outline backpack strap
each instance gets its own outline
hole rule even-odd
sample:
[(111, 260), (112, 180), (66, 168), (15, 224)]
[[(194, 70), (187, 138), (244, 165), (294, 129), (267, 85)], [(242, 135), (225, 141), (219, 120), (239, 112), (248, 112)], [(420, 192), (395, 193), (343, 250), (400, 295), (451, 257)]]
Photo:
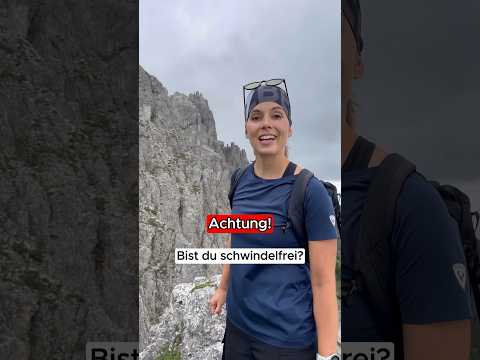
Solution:
[(233, 173), (231, 177), (230, 187), (228, 196), (230, 205), (231, 210), (232, 209), (233, 203), (233, 197), (234, 195), (240, 179), (245, 173), (250, 166), (253, 166), (253, 164), (249, 164), (249, 165), (243, 168), (237, 168)]
[(294, 175), (295, 170), (297, 166), (296, 164), (290, 161), (282, 176), (283, 177)]
[(304, 203), (306, 188), (313, 175), (314, 174), (307, 169), (302, 169), (300, 173), (296, 177), (287, 207), (287, 219), (291, 222), (293, 230), (296, 236), (302, 243), (300, 244), (305, 250), (305, 263), (309, 263), (309, 251), (307, 237), (307, 233), (305, 225)]
[(340, 238), (341, 230), (341, 213), (340, 198), (340, 194), (338, 194), (336, 186), (329, 182), (323, 181), (323, 183), (332, 201), (332, 203), (334, 210), (336, 222), (337, 234), (338, 238)]
[(416, 170), (415, 165), (398, 154), (389, 154), (378, 167), (368, 191), (367, 200), (361, 219), (360, 233), (354, 252), (353, 267), (354, 275), (353, 286), (362, 291), (365, 290), (365, 296), (369, 297), (373, 310), (379, 324), (386, 323), (391, 324), (382, 329), (386, 335), (393, 339), (402, 339), (402, 327), (397, 325), (401, 323), (400, 314), (396, 299), (393, 293), (394, 285), (388, 282), (388, 276), (392, 268), (393, 260), (390, 247), (390, 239), (394, 224), (397, 200), (407, 177)]
[(358, 136), (342, 167), (341, 172), (363, 169), (367, 168), (375, 148), (375, 144), (366, 139), (361, 136)]
[[(309, 251), (307, 237), (308, 239), (305, 223), (304, 205), (306, 189), (309, 182), (313, 176), (313, 173), (307, 169), (302, 169), (295, 179), (292, 191), (289, 198), (287, 208), (287, 221), (291, 222), (293, 231), (295, 235), (302, 243), (298, 244), (305, 249), (305, 262), (309, 264)], [(337, 229), (340, 230), (340, 206), (338, 200), (338, 196), (336, 188), (333, 184), (324, 181), (323, 183), (333, 202), (337, 224)], [(240, 179), (245, 173), (249, 166), (254, 166), (251, 164), (246, 167), (236, 169), (232, 175), (229, 195), (230, 207), (232, 208), (234, 194)], [(290, 162), (285, 171), (282, 177), (293, 175), (296, 167), (296, 163)], [(283, 229), (285, 232), (285, 224)]]
[[(478, 212), (471, 212), (471, 206), (469, 197), (459, 189), (451, 185), (441, 185), (437, 182), (431, 181), (431, 183), (441, 195), (446, 205), (450, 215), (455, 219), (458, 224), (468, 271), (468, 277), (470, 281), (476, 311), (479, 312), (480, 308), (480, 252), (478, 248), (477, 239), (475, 232), (478, 225)], [(474, 220), (476, 218), (476, 224)]]
[[(309, 265), (309, 255), (308, 236), (305, 224), (305, 215), (304, 206), (306, 189), (309, 182), (313, 176), (313, 173), (306, 169), (302, 169), (302, 171), (298, 174), (293, 186), (293, 189), (289, 199), (287, 210), (287, 219), (291, 222), (293, 231), (297, 239), (302, 243), (298, 244), (305, 249), (305, 263)], [(337, 232), (337, 236), (339, 237), (341, 224), (341, 212), (338, 193), (336, 188), (332, 183), (322, 181), (323, 184), (327, 191), (332, 202), (335, 214)]]

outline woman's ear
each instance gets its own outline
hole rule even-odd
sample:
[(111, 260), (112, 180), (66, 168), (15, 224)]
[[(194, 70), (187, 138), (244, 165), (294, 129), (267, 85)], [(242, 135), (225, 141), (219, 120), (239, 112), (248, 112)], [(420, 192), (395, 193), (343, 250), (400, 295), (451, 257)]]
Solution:
[(290, 127), (288, 133), (288, 137), (291, 137), (293, 132), (292, 127)]
[(245, 136), (248, 140), (249, 137), (248, 136), (246, 125), (245, 123)]

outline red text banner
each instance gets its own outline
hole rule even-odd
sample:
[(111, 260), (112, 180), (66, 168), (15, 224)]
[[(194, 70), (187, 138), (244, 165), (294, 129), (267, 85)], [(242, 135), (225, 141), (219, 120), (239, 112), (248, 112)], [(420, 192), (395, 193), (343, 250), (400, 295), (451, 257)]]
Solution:
[(273, 233), (274, 227), (274, 220), (273, 215), (269, 214), (209, 214), (206, 219), (206, 229), (207, 233), (236, 233), (269, 234)]

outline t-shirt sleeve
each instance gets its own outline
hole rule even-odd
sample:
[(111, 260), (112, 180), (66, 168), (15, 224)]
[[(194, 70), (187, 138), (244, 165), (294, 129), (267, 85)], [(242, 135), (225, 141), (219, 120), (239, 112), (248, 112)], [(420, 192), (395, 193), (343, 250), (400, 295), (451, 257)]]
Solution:
[(309, 182), (306, 189), (304, 206), (305, 216), (305, 223), (309, 242), (310, 241), (324, 240), (337, 238), (337, 235), (335, 223), (335, 215), (331, 199), (324, 185), (317, 178), (313, 177)]
[(419, 324), (468, 319), (472, 318), (472, 312), (465, 260), (457, 224), (449, 214), (445, 204), (436, 190), (417, 174), (413, 174), (406, 182), (397, 204), (395, 224), (393, 230), (392, 245), (396, 250), (397, 257), (396, 278), (396, 287), (403, 324)]

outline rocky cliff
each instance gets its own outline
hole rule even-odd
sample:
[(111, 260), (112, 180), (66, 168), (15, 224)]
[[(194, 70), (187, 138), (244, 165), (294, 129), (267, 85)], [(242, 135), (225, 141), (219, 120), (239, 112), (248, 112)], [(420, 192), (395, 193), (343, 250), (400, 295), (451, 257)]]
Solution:
[(226, 318), (226, 313), (223, 309), (221, 314), (212, 316), (209, 312), (207, 304), (220, 282), (220, 274), (209, 278), (197, 277), (190, 283), (180, 283), (174, 287), (169, 304), (150, 331), (146, 348), (140, 353), (140, 360), (186, 359), (193, 360), (221, 360), (223, 349), (222, 340), (224, 333)]
[(129, 295), (137, 293), (138, 219), (138, 163), (137, 82), (138, 26), (135, 3), (128, 1), (59, 1), (19, 0), (0, 2), (0, 216), (0, 358), (5, 359), (27, 360), (48, 359), (85, 359), (85, 344), (90, 341), (136, 341), (138, 336), (138, 297)]
[[(227, 199), (230, 177), (233, 169), (247, 164), (246, 153), (234, 144), (226, 145), (217, 139), (214, 119), (206, 99), (199, 93), (185, 95), (178, 93), (169, 95), (165, 87), (156, 79), (140, 68), (139, 79), (140, 156), (139, 167), (140, 215), (140, 241), (139, 264), (140, 290), (140, 348), (144, 349), (149, 343), (152, 325), (158, 324), (164, 313), (170, 308), (174, 286), (180, 283), (193, 282), (195, 278), (212, 276), (221, 272), (220, 265), (174, 265), (175, 248), (186, 247), (224, 247), (225, 236), (212, 236), (205, 233), (204, 226), (206, 214), (229, 212)], [(198, 338), (204, 336), (203, 332), (189, 334)]]

